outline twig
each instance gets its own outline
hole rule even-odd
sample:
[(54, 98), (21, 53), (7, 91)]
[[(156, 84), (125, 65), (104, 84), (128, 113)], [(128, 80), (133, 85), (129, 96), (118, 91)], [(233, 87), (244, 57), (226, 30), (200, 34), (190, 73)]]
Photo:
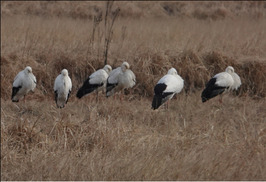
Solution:
[(104, 64), (106, 65), (108, 61), (107, 60), (108, 56), (108, 52), (109, 46), (113, 33), (112, 29), (115, 21), (120, 11), (120, 8), (118, 8), (114, 11), (113, 16), (111, 22), (110, 28), (109, 26), (107, 30), (108, 31), (108, 35), (104, 34), (106, 35), (105, 40), (105, 50), (104, 55), (105, 59)]

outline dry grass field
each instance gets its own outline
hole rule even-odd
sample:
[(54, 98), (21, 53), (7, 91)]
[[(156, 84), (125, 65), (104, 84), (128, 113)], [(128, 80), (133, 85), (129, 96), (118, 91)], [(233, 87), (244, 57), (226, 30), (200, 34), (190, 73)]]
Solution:
[[(185, 180), (266, 180), (266, 30), (266, 2), (115, 2), (112, 9), (121, 8), (118, 17), (114, 22), (108, 55), (108, 62), (114, 69), (124, 61), (128, 61), (137, 78), (136, 87), (125, 92), (125, 99), (121, 101), (112, 97), (107, 99), (102, 93), (97, 103), (93, 93), (79, 100), (74, 96), (83, 82), (93, 71), (103, 67), (106, 29), (104, 18), (106, 2), (22, 2), (1, 1), (1, 180)], [(203, 104), (200, 97), (206, 82), (215, 74), (224, 70), (229, 65), (233, 66), (242, 79), (242, 86), (238, 92), (224, 95), (222, 105), (216, 97)], [(175, 67), (185, 82), (184, 90), (172, 99), (168, 110), (163, 107), (155, 111), (151, 107), (154, 86), (170, 67)], [(31, 66), (37, 79), (37, 87), (34, 93), (29, 94), (25, 103), (11, 103), (12, 82), (17, 73), (28, 65)], [(53, 82), (63, 68), (68, 69), (73, 85), (73, 91), (65, 108), (57, 109), (53, 97)], [(103, 12), (103, 21), (93, 21)]]

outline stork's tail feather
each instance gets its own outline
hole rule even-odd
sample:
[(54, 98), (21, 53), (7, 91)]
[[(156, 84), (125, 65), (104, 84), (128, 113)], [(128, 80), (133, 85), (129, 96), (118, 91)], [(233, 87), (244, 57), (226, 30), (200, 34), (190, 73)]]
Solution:
[(154, 95), (152, 103), (152, 109), (154, 109), (154, 110), (158, 108), (159, 108), (162, 103), (162, 96), (160, 95)]
[(18, 99), (14, 99), (14, 98), (18, 92), (22, 87), (23, 86), (18, 86), (20, 87), (12, 87), (12, 97), (11, 95), (12, 102), (18, 102)]
[(79, 99), (83, 97), (83, 96), (92, 92), (98, 88), (96, 87), (92, 87), (84, 89), (82, 86), (78, 91), (76, 95)]
[(217, 96), (217, 95), (221, 94), (225, 91), (226, 87), (222, 87), (216, 86), (215, 87), (209, 88), (208, 87), (204, 89), (201, 95), (202, 101), (203, 102), (205, 102), (210, 99)]
[(79, 89), (76, 95), (76, 97), (80, 98), (79, 99), (83, 97), (85, 94), (83, 94), (83, 90)]
[(207, 94), (206, 89), (204, 89), (201, 95), (202, 101), (203, 103), (207, 101), (208, 100), (210, 99), (207, 97)]

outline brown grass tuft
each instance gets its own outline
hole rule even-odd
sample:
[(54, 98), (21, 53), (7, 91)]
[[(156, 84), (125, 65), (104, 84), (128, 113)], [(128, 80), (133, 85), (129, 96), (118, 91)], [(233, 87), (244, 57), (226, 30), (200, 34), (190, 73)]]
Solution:
[(241, 88), (242, 93), (247, 93), (251, 96), (258, 96), (260, 99), (260, 97), (265, 98), (266, 94), (266, 71), (265, 73), (266, 67), (266, 63), (264, 62), (248, 61), (250, 62), (246, 62), (243, 64), (238, 66), (239, 74), (242, 79), (243, 84)]
[(209, 77), (208, 73), (206, 68), (204, 67), (203, 62), (199, 56), (194, 52), (191, 50), (187, 50), (183, 52), (182, 52), (178, 61), (173, 60), (175, 64), (173, 66), (177, 68), (178, 72), (185, 81), (185, 91), (188, 92), (193, 92), (199, 89), (204, 87), (206, 81)]
[[(39, 130), (35, 128), (37, 123), (39, 119), (38, 119), (32, 124), (30, 124), (28, 120), (25, 120), (21, 118), (16, 121), (18, 122), (11, 125), (8, 125), (2, 133), (2, 137), (8, 136), (9, 137), (6, 144), (9, 150), (13, 150), (26, 153), (32, 149), (32, 147), (34, 147), (41, 148), (42, 146), (41, 140), (42, 142), (44, 140), (44, 136)], [(20, 111), (23, 112), (31, 112), (31, 110), (23, 110), (25, 111)]]

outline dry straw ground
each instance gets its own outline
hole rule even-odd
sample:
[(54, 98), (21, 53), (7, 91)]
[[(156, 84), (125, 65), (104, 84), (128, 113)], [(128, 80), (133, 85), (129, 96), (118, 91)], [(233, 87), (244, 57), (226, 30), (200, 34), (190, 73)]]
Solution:
[[(266, 27), (265, 2), (129, 2), (115, 2), (112, 9), (121, 8), (118, 19), (114, 23), (113, 34), (109, 49), (108, 62), (112, 67), (117, 67), (125, 60), (129, 62), (137, 77), (137, 85), (126, 93), (125, 100), (106, 99), (103, 94), (97, 104), (93, 94), (78, 100), (74, 95), (87, 76), (104, 65), (103, 60), (105, 31), (104, 20), (97, 24), (93, 22), (94, 17), (105, 11), (105, 2), (1, 2), (1, 180), (8, 180), (266, 180), (266, 101)], [(200, 95), (206, 82), (212, 75), (223, 70), (231, 64), (242, 79), (243, 84), (238, 92), (225, 95), (221, 105), (215, 98), (202, 105)], [(174, 97), (168, 110), (162, 108), (157, 111), (150, 110), (154, 84), (173, 66), (185, 80), (185, 88), (181, 93)], [(35, 93), (29, 95), (26, 102), (12, 103), (10, 98), (14, 76), (28, 64), (32, 67), (38, 83)], [(63, 68), (68, 68), (73, 84), (73, 93), (66, 108), (60, 110), (56, 108), (53, 98), (53, 81)]]

